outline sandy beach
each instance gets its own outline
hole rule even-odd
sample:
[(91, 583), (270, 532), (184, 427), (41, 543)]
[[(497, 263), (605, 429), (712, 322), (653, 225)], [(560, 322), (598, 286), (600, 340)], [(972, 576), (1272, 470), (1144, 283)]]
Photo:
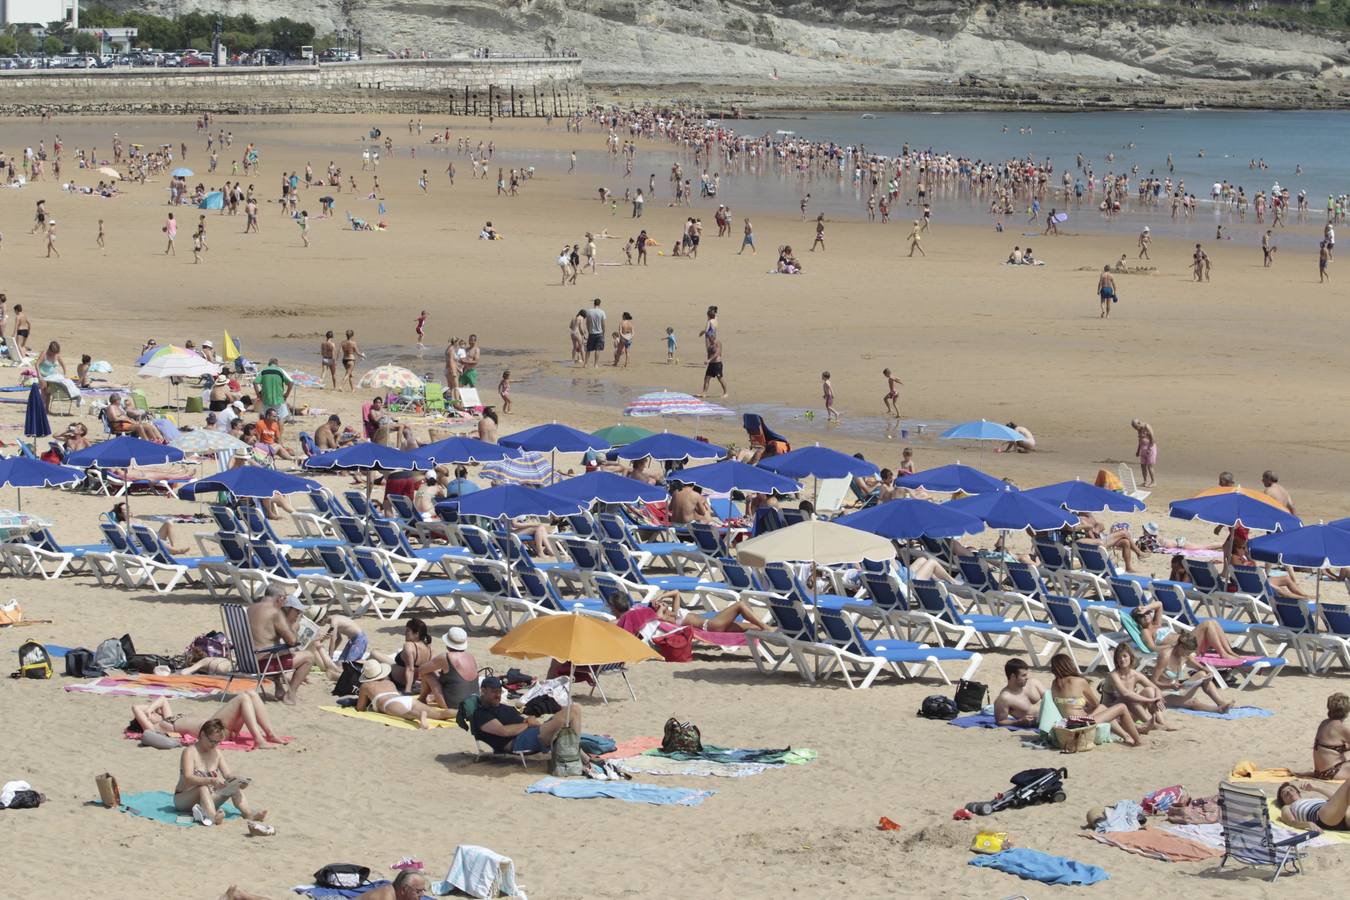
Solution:
[[(1166, 503), (1210, 487), (1225, 468), (1250, 488), (1274, 468), (1309, 524), (1350, 513), (1350, 492), (1341, 476), (1350, 430), (1336, 415), (1344, 381), (1345, 280), (1317, 284), (1318, 215), (1287, 229), (1274, 267), (1263, 269), (1256, 225), (1230, 228), (1233, 241), (1206, 241), (1213, 281), (1193, 284), (1184, 240), (1156, 239), (1151, 273), (1117, 275), (1121, 303), (1102, 321), (1094, 288), (1102, 265), (1135, 255), (1139, 220), (1031, 238), (1021, 216), (1005, 227), (945, 224), (939, 206), (921, 258), (906, 258), (910, 212), (900, 207), (884, 227), (858, 214), (828, 220), (825, 251), (807, 253), (814, 231), (789, 180), (777, 209), (742, 204), (730, 173), (717, 200), (668, 209), (671, 146), (643, 141), (632, 180), (605, 155), (605, 134), (589, 122), (578, 136), (538, 122), (453, 120), (448, 149), (397, 118), (220, 118), (212, 123), (234, 135), (213, 177), (192, 118), (9, 119), (1, 123), (8, 154), (59, 134), (77, 184), (98, 181), (73, 166), (77, 146), (109, 158), (113, 134), (148, 145), (188, 143), (189, 184), (230, 181), (230, 162), (251, 141), (260, 148), (262, 172), (245, 178), (262, 199), (260, 234), (243, 234), (243, 218), (205, 211), (209, 249), (194, 266), (189, 234), (199, 212), (184, 206), (176, 257), (163, 255), (167, 176), (108, 199), (65, 192), (51, 179), (0, 192), (0, 289), (30, 317), (35, 352), (57, 339), (71, 372), (84, 352), (113, 364), (112, 382), (143, 387), (152, 402), (166, 398), (169, 385), (133, 375), (145, 339), (174, 344), (236, 336), (249, 358), (315, 374), (323, 331), (354, 329), (370, 365), (391, 361), (439, 376), (445, 339), (476, 332), (484, 348), (479, 391), (493, 403), (501, 370), (512, 370), (514, 411), (501, 420), (501, 434), (553, 420), (591, 429), (621, 421), (623, 401), (647, 390), (701, 388), (704, 308), (719, 305), (731, 409), (760, 412), (798, 446), (818, 441), (894, 468), (909, 445), (920, 469), (960, 460), (1028, 487), (1134, 463), (1133, 417), (1151, 422), (1159, 442), (1158, 483), (1145, 512), (1104, 519), (1159, 523), (1163, 536), (1211, 540), (1210, 527), (1167, 518)], [(328, 690), (316, 672), (296, 707), (270, 707), (290, 747), (229, 757), (279, 833), (250, 839), (237, 821), (219, 829), (175, 828), (94, 807), (96, 774), (112, 772), (125, 792), (172, 789), (178, 756), (123, 740), (130, 699), (62, 692), (62, 681), (1, 681), (0, 781), (24, 778), (49, 797), (41, 809), (0, 813), (0, 835), (52, 896), (78, 896), (96, 878), (100, 897), (216, 898), (231, 883), (279, 899), (326, 862), (356, 861), (384, 873), (400, 856), (416, 856), (440, 879), (457, 843), (481, 844), (512, 857), (530, 898), (807, 896), (1048, 896), (1045, 887), (966, 865), (971, 837), (987, 824), (1025, 846), (1100, 865), (1112, 875), (1096, 896), (1175, 891), (1267, 896), (1259, 872), (1214, 875), (1215, 860), (1167, 865), (1077, 838), (1086, 810), (1177, 783), (1206, 796), (1240, 759), (1303, 770), (1326, 697), (1342, 680), (1289, 673), (1238, 700), (1277, 711), (1273, 717), (1228, 721), (1174, 715), (1179, 731), (1071, 757), (1021, 747), (1017, 736), (914, 718), (924, 696), (952, 691), (927, 681), (852, 692), (759, 673), (742, 657), (634, 667), (635, 702), (612, 682), (608, 705), (583, 696), (587, 730), (625, 739), (659, 735), (668, 716), (696, 721), (709, 744), (817, 749), (817, 761), (742, 779), (671, 777), (670, 786), (716, 789), (700, 807), (671, 809), (526, 795), (542, 769), (473, 761), (473, 740), (456, 728), (411, 732), (323, 713)], [(147, 652), (172, 653), (219, 623), (218, 605), (194, 590), (162, 595), (97, 587), (91, 578), (5, 579), (0, 599), (19, 598), (33, 626), (0, 630), (6, 665), (25, 639), (86, 648), (126, 632)], [(630, 366), (580, 370), (569, 363), (569, 318), (600, 296), (613, 328), (626, 310), (637, 324)], [(1067, 766), (1068, 803), (1001, 813), (988, 822), (952, 822), (952, 810), (1003, 789), (1020, 768)], [(323, 188), (302, 189), (311, 247), (273, 203), (283, 171), (325, 170), (331, 159), (361, 187), (336, 193), (336, 218), (317, 219)], [(108, 498), (33, 489), (22, 500), (68, 543), (94, 542)], [(951, 445), (917, 423), (1013, 420), (1036, 433), (1037, 453), (1000, 455), (978, 445)], [(302, 390), (311, 415), (288, 425), (288, 443), (335, 411), (353, 425), (371, 394)], [(559, 286), (558, 248), (598, 233), (599, 273)], [(651, 172), (660, 188), (640, 222), (597, 201), (599, 188), (645, 187)], [(1317, 848), (1289, 891), (1323, 889), (1345, 863), (1343, 847)], [(744, 445), (738, 417), (644, 424)], [(373, 173), (360, 171), (366, 129), (378, 126), (396, 146), (379, 165), (380, 200), (366, 200)], [(643, 225), (666, 252), (643, 267), (624, 265), (623, 243)], [(455, 139), (496, 143), (489, 178), (476, 180)], [(688, 214), (706, 225), (697, 260), (668, 255)], [(884, 367), (902, 379), (903, 432), (883, 417)], [(57, 222), (60, 259), (30, 229), (37, 199)], [(496, 167), (535, 167), (516, 197), (496, 196)], [(23, 403), (0, 403), (0, 441), (20, 441)], [(479, 666), (545, 668), (489, 655), (495, 634), (471, 637)], [(802, 276), (771, 275), (778, 245), (791, 243), (806, 268)], [(842, 423), (824, 425), (821, 371), (830, 370)], [(135, 497), (137, 515), (194, 511), (187, 502)], [(1010, 247), (1030, 242), (1046, 267), (1004, 267)], [(977, 677), (998, 690), (1008, 652), (991, 651)], [(375, 647), (397, 649), (401, 627), (367, 620)], [(753, 218), (759, 255), (737, 255), (743, 216)], [(419, 359), (412, 328), (420, 309), (429, 311), (427, 346)], [(389, 224), (379, 233), (348, 230), (346, 213)], [(732, 206), (731, 236), (716, 237), (716, 203)], [(679, 364), (666, 364), (666, 327), (679, 336)], [(102, 432), (94, 417), (53, 415), (55, 431), (74, 419)], [(1166, 556), (1145, 558), (1149, 574), (1166, 574)], [(19, 368), (3, 368), (0, 387), (19, 383)], [(477, 240), (489, 219), (505, 240)], [(903, 826), (892, 834), (875, 830), (881, 815)], [(29, 896), (13, 881), (0, 897)], [(424, 440), (427, 421), (404, 417)], [(93, 242), (103, 218), (107, 248)]]

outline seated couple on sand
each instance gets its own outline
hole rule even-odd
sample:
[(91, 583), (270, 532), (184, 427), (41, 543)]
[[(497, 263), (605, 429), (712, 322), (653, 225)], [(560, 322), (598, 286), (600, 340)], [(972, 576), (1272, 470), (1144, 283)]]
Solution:
[[(1049, 694), (1064, 718), (1087, 718), (1099, 724), (1109, 723), (1113, 733), (1129, 742), (1131, 746), (1141, 746), (1142, 740), (1125, 704), (1105, 705), (1088, 680), (1080, 675), (1072, 658), (1060, 652), (1051, 659), (1051, 668), (1054, 678)], [(995, 719), (998, 725), (1035, 727), (1039, 725), (1042, 705), (1047, 692), (1040, 684), (1031, 680), (1028, 664), (1015, 657), (1005, 664), (1006, 687), (996, 696), (994, 707)]]

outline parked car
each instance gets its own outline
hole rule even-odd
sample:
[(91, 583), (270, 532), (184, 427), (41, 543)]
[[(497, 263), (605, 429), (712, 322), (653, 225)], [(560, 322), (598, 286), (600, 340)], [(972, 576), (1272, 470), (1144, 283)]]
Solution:
[(193, 55), (191, 56), (185, 56), (181, 58), (181, 65), (184, 67), (210, 67), (212, 63), (209, 57), (200, 55)]

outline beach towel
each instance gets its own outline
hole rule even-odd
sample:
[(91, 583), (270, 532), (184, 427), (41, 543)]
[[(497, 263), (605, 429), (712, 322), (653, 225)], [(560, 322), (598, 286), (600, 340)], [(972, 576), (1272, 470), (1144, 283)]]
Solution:
[(965, 716), (950, 720), (948, 724), (962, 728), (975, 728), (996, 729), (1000, 728), (1010, 730), (1034, 730), (1035, 726), (1025, 725), (998, 725), (993, 714), (978, 713), (973, 715)]
[(1048, 884), (1093, 884), (1110, 878), (1108, 873), (1099, 867), (1025, 848), (1013, 848), (989, 855), (978, 855), (968, 861), (973, 866), (993, 869)]
[[(223, 740), (219, 745), (222, 749), (237, 750), (248, 752), (255, 750), (256, 746), (252, 735), (246, 733), (241, 735), (236, 739)], [(181, 734), (175, 733), (173, 736), (178, 738), (185, 747), (197, 742), (196, 736), (191, 734)], [(142, 737), (142, 733), (128, 730), (124, 732), (124, 738), (139, 742)], [(293, 736), (278, 736), (281, 744), (288, 744), (295, 740)]]
[(1116, 833), (1139, 831), (1139, 820), (1143, 812), (1141, 804), (1136, 801), (1127, 799), (1121, 801), (1106, 809), (1106, 818), (1096, 824), (1095, 831), (1099, 833), (1111, 832)]
[(1225, 713), (1203, 710), (1195, 710), (1179, 707), (1175, 711), (1186, 714), (1217, 719), (1229, 720), (1262, 717), (1270, 717), (1274, 715), (1273, 711), (1257, 707), (1234, 707)]
[[(351, 718), (366, 720), (388, 726), (410, 730), (420, 730), (419, 725), (415, 722), (369, 710), (363, 711), (357, 711), (354, 707), (320, 706), (321, 711), (333, 713)], [(437, 720), (433, 719), (428, 721), (429, 728), (455, 727), (456, 723), (452, 720)]]
[(1219, 669), (1239, 668), (1259, 662), (1265, 662), (1273, 665), (1285, 662), (1279, 658), (1256, 656), (1246, 656), (1235, 659), (1229, 659), (1216, 656), (1205, 655), (1196, 657), (1197, 661), (1204, 665)]
[(716, 792), (709, 790), (697, 790), (686, 788), (668, 788), (634, 782), (619, 782), (569, 779), (546, 777), (527, 787), (526, 793), (543, 793), (566, 799), (584, 799), (607, 798), (633, 803), (657, 805), (697, 806)]
[(526, 896), (516, 883), (514, 865), (511, 859), (485, 847), (462, 844), (456, 847), (454, 858), (444, 881), (433, 884), (432, 889), (438, 894), (448, 894), (452, 888), (474, 898), (492, 898), (503, 895), (525, 900)]
[(359, 897), (376, 889), (391, 884), (389, 880), (380, 880), (371, 882), (358, 888), (352, 889), (330, 888), (314, 885), (294, 887), (294, 892), (321, 900), (325, 898), (352, 898)]
[(1092, 832), (1081, 832), (1083, 837), (1145, 857), (1166, 862), (1198, 861), (1215, 858), (1221, 855), (1219, 851), (1198, 841), (1152, 828), (1145, 828), (1137, 831), (1100, 833)]
[(1250, 782), (1282, 782), (1300, 777), (1290, 769), (1281, 767), (1264, 769), (1249, 761), (1239, 761), (1234, 767), (1227, 780), (1237, 783)]
[[(150, 791), (123, 796), (119, 811), (161, 823), (183, 827), (191, 826), (195, 824), (191, 814), (175, 810), (173, 794), (163, 791)], [(225, 812), (226, 821), (240, 819), (241, 815), (231, 802), (227, 802), (219, 808)]]
[(613, 760), (626, 758), (639, 755), (649, 750), (658, 749), (662, 743), (662, 739), (654, 736), (632, 738), (626, 741), (618, 742), (615, 749), (608, 753), (600, 754), (601, 758)]
[(782, 765), (767, 765), (751, 763), (721, 763), (695, 760), (685, 761), (670, 759), (660, 755), (644, 754), (614, 761), (614, 766), (627, 772), (635, 774), (663, 776), (678, 775), (682, 776), (739, 778), (762, 774), (769, 769), (786, 768)]
[(816, 759), (818, 755), (817, 751), (805, 748), (791, 749), (736, 749), (719, 747), (705, 744), (701, 753), (694, 754), (679, 752), (665, 753), (659, 750), (646, 751), (645, 755), (660, 756), (668, 759), (680, 761), (692, 761), (696, 760), (727, 764), (752, 763), (767, 765), (800, 765), (808, 763)]
[(64, 658), (71, 648), (59, 645), (49, 644), (43, 644), (51, 658)]
[[(1180, 824), (1169, 823), (1157, 825), (1160, 829), (1216, 850), (1221, 854), (1224, 848), (1223, 829), (1222, 824)], [(1299, 832), (1285, 826), (1277, 821), (1272, 821), (1272, 837), (1277, 842), (1296, 836)], [(1320, 836), (1309, 840), (1303, 846), (1314, 848), (1336, 845), (1337, 841), (1326, 836), (1332, 832), (1325, 832)]]
[(178, 675), (158, 676), (149, 674), (111, 676), (64, 686), (65, 691), (118, 696), (182, 698), (198, 698), (211, 696), (222, 692), (226, 683), (225, 679), (198, 675)]

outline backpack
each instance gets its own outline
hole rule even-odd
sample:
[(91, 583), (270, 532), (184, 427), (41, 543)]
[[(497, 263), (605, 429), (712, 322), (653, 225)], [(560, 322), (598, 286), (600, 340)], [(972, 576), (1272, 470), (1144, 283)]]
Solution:
[(127, 661), (121, 642), (117, 639), (110, 638), (101, 642), (95, 650), (93, 657), (94, 666), (102, 670), (119, 669), (125, 666)]
[(557, 732), (552, 745), (550, 774), (556, 777), (573, 777), (582, 775), (580, 735), (570, 725), (566, 725)]
[(983, 707), (989, 691), (988, 687), (982, 683), (961, 679), (959, 683), (954, 699), (957, 709), (962, 712), (979, 712)]
[(53, 677), (53, 667), (50, 655), (42, 644), (33, 641), (29, 641), (22, 644), (18, 649), (19, 661), (19, 669), (11, 676), (15, 678), (49, 679)]
[(218, 631), (213, 630), (197, 636), (187, 647), (186, 654), (191, 662), (196, 662), (204, 658), (227, 658), (230, 645), (225, 635)]
[(314, 873), (314, 882), (316, 886), (333, 889), (353, 889), (363, 885), (369, 880), (370, 868), (353, 864), (339, 863), (341, 864), (329, 864)]
[(692, 723), (679, 721), (672, 717), (665, 724), (662, 743), (660, 748), (663, 753), (674, 753), (699, 754), (703, 752), (703, 746), (701, 742), (701, 733), (698, 727)]
[(953, 700), (943, 695), (929, 695), (922, 703), (917, 715), (928, 719), (950, 720), (956, 718), (960, 711)]
[(86, 648), (75, 648), (67, 651), (65, 658), (65, 667), (64, 674), (69, 677), (75, 677), (80, 678), (101, 676), (105, 674), (103, 670), (94, 663), (94, 654)]
[(362, 670), (362, 663), (347, 660), (341, 664), (342, 671), (332, 691), (333, 696), (343, 697), (358, 694), (360, 677)]

